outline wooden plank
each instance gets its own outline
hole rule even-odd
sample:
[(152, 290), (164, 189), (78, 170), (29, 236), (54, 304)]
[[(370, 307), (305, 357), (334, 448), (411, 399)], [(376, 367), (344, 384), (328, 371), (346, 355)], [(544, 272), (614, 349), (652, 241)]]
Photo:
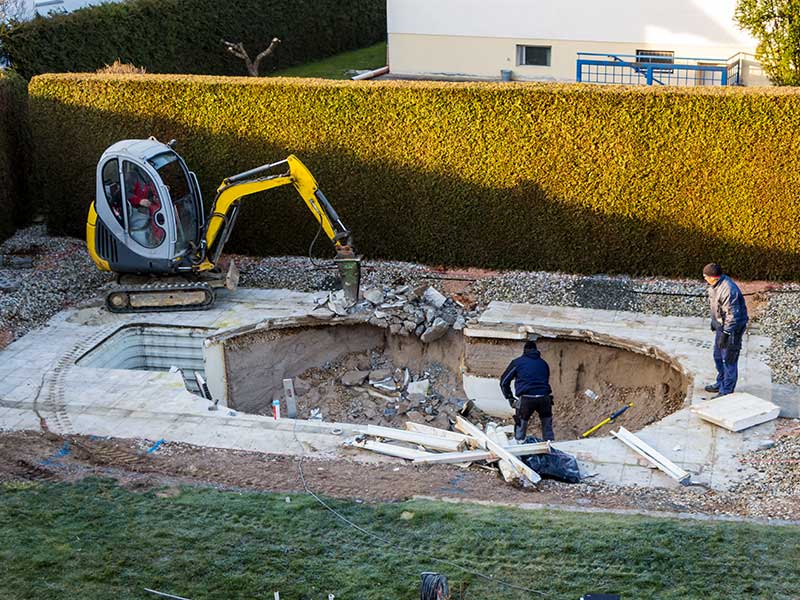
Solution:
[(542, 479), (535, 471), (523, 463), (499, 444), (490, 439), (475, 425), (460, 416), (456, 416), (456, 427), (463, 433), (476, 439), (479, 445), (484, 448), (491, 451), (500, 458), (508, 461), (516, 473), (522, 478), (530, 482), (536, 484)]
[(632, 433), (621, 426), (617, 432), (611, 431), (611, 435), (651, 462), (658, 468), (672, 478), (683, 484), (687, 484), (690, 480), (691, 474), (680, 467), (654, 449)]
[(623, 440), (630, 446), (634, 447), (640, 451), (640, 454), (645, 455), (652, 463), (678, 480), (684, 478), (689, 474), (666, 457), (650, 446), (640, 438), (623, 427), (620, 426), (619, 430), (614, 436)]
[(472, 439), (463, 434), (442, 429), (423, 424), (412, 422), (410, 421), (405, 424), (406, 430), (415, 432), (458, 441), (466, 444), (466, 443)]
[(420, 445), (430, 449), (434, 449), (449, 452), (460, 451), (463, 447), (462, 441), (448, 439), (410, 431), (373, 425), (369, 425), (365, 428), (361, 428), (359, 432), (371, 436), (407, 442)]
[(418, 458), (423, 458), (427, 456), (434, 456), (433, 454), (418, 450), (401, 446), (370, 440), (352, 443), (357, 447), (385, 455), (401, 458), (408, 460), (414, 460)]
[(680, 479), (687, 473), (680, 468), (632, 433), (626, 430), (614, 433), (613, 436), (619, 439), (638, 453), (645, 458), (644, 463), (648, 466), (658, 468), (672, 477), (676, 479)]
[(430, 455), (426, 457), (414, 458), (414, 464), (454, 464), (477, 461), (497, 460), (497, 457), (489, 451), (485, 450), (468, 450), (470, 451), (439, 453), (429, 453)]
[(733, 393), (694, 405), (689, 410), (705, 420), (732, 431), (737, 432), (777, 418), (780, 412), (780, 407), (770, 402), (747, 393)]
[[(495, 461), (499, 459), (494, 453), (489, 450), (468, 450), (468, 451), (431, 454), (425, 458), (415, 459), (415, 462), (431, 464), (437, 464), (458, 463), (468, 461), (472, 462), (483, 461)], [(514, 445), (505, 447), (506, 451), (515, 456), (550, 453), (551, 449), (549, 442), (536, 443), (521, 445)]]
[[(490, 423), (487, 424), (485, 432), (488, 438), (504, 447), (508, 445), (508, 439), (506, 434), (498, 432), (495, 424)], [(498, 466), (505, 481), (510, 482), (516, 479), (518, 475), (514, 470), (511, 464), (506, 460), (500, 460)]]

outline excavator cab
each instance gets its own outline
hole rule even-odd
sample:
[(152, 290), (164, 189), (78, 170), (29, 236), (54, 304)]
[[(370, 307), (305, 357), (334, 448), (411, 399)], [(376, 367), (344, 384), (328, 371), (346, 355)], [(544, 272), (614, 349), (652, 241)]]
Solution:
[(151, 139), (122, 141), (111, 146), (103, 154), (97, 166), (97, 186), (94, 207), (96, 212), (95, 251), (101, 269), (121, 273), (172, 274), (189, 263), (184, 259), (201, 244), (204, 221), (202, 197), (196, 177), (187, 167), (183, 160), (169, 145)]
[[(214, 301), (214, 288), (236, 289), (239, 274), (232, 261), (227, 274), (222, 274), (217, 263), (230, 236), (244, 197), (278, 187), (292, 184), (337, 250), (335, 261), (340, 273), (345, 296), (353, 302), (358, 298), (360, 279), (360, 261), (352, 247), (351, 232), (346, 228), (304, 164), (295, 156), (227, 177), (218, 187), (209, 218), (205, 218), (203, 201), (197, 178), (173, 148), (175, 141), (165, 144), (152, 137), (146, 140), (123, 140), (112, 145), (102, 155), (97, 167), (95, 200), (90, 207), (87, 223), (86, 238), (89, 254), (99, 269), (116, 273), (118, 286), (106, 294), (106, 307), (113, 312), (141, 312), (208, 308)], [(145, 280), (123, 285), (123, 276), (136, 276)]]

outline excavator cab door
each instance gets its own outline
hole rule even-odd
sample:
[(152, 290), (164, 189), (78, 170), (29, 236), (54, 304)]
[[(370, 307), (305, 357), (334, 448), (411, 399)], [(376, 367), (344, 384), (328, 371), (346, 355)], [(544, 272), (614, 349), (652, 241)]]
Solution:
[(193, 249), (199, 247), (202, 235), (204, 220), (202, 200), (196, 177), (193, 173), (189, 171), (181, 157), (171, 149), (157, 154), (148, 159), (148, 163), (155, 169), (165, 194), (163, 204), (170, 213), (175, 225), (175, 233), (173, 257), (189, 255)]

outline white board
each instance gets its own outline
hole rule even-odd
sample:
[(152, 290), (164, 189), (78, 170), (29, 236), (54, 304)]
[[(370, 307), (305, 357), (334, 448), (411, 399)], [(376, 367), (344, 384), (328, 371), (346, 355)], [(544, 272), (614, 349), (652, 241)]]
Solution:
[(776, 419), (780, 412), (780, 407), (770, 402), (747, 393), (734, 393), (700, 403), (691, 407), (690, 410), (705, 420), (732, 431), (737, 432)]

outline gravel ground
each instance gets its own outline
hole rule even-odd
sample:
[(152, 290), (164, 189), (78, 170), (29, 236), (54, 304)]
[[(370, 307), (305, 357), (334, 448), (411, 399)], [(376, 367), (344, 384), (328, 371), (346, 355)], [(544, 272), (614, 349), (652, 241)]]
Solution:
[[(452, 281), (457, 283), (456, 295), (471, 307), (483, 308), (493, 300), (637, 311), (654, 314), (706, 317), (708, 308), (703, 281), (599, 276), (584, 276), (539, 272), (466, 272), (448, 272), (411, 263), (392, 261), (364, 261), (362, 281), (367, 286), (433, 285), (453, 295)], [(110, 277), (97, 271), (88, 257), (82, 240), (47, 236), (44, 225), (23, 229), (0, 245), (0, 254), (33, 258), (33, 269), (0, 268), (0, 296), (0, 348), (46, 322), (57, 312), (94, 297)], [(645, 505), (655, 510), (683, 510), (777, 518), (797, 518), (800, 487), (800, 436), (796, 431), (779, 439), (773, 448), (744, 456), (744, 460), (758, 469), (758, 474), (741, 487), (726, 494), (680, 490), (645, 490), (633, 487), (630, 492), (646, 496)], [(756, 320), (764, 333), (773, 339), (768, 358), (777, 383), (800, 383), (800, 293), (773, 293)], [(318, 261), (314, 265), (306, 257), (270, 257), (262, 259), (234, 256), (242, 271), (242, 287), (270, 287), (303, 290), (334, 289), (338, 281), (331, 261)], [(589, 483), (563, 487), (563, 494), (577, 498), (620, 494), (620, 488)], [(800, 291), (800, 284), (787, 284), (782, 289)]]
[(480, 306), (484, 306), (493, 300), (614, 310), (620, 310), (677, 316), (705, 316), (708, 311), (705, 283), (701, 281), (646, 278), (636, 279), (625, 276), (587, 276), (558, 273), (513, 271), (476, 281), (471, 287), (470, 292)]
[[(768, 353), (768, 363), (773, 372), (773, 379), (775, 383), (800, 385), (800, 293), (780, 293), (770, 295), (768, 303), (759, 320), (763, 333), (772, 339), (772, 344)], [(784, 287), (784, 289), (794, 289), (800, 291), (800, 285), (792, 284)]]
[[(241, 273), (240, 286), (262, 288), (283, 288), (301, 291), (335, 290), (339, 287), (337, 269), (331, 260), (316, 260), (312, 263), (307, 257), (272, 257), (258, 258), (235, 255), (234, 257)], [(418, 264), (396, 261), (376, 261), (364, 260), (362, 264), (362, 285), (366, 287), (385, 286), (395, 287), (405, 285), (413, 287), (429, 282), (434, 273), (431, 269)]]
[(70, 238), (48, 236), (43, 224), (19, 231), (0, 246), (0, 254), (6, 256), (33, 257), (33, 268), (23, 269), (0, 267), (0, 279), (5, 279), (13, 289), (0, 292), (0, 348), (45, 323), (55, 314), (64, 309), (96, 295), (98, 288), (106, 283), (110, 278), (108, 274), (99, 273), (91, 261), (81, 240)]
[[(456, 277), (444, 271), (408, 262), (364, 260), (362, 282), (367, 286), (385, 285), (390, 286), (429, 284), (444, 289), (453, 278), (460, 284), (458, 298), (481, 310), (493, 300), (633, 311), (664, 315), (706, 317), (708, 312), (704, 281), (695, 280), (617, 276), (585, 276), (560, 273), (515, 271), (499, 273), (483, 272)], [(86, 254), (83, 241), (71, 238), (49, 237), (43, 225), (23, 229), (0, 245), (0, 254), (33, 256), (35, 269), (12, 269), (0, 267), (0, 288), (9, 284), (18, 288), (13, 292), (0, 292), (0, 346), (43, 324), (59, 311), (96, 295), (99, 288), (110, 280), (109, 276), (98, 272)], [(241, 287), (285, 288), (303, 291), (336, 289), (337, 273), (331, 260), (317, 260), (312, 263), (307, 257), (274, 257), (258, 258), (233, 255), (241, 271)], [(776, 383), (800, 384), (800, 293), (770, 293), (766, 308), (753, 318), (773, 340), (768, 357)], [(800, 291), (800, 284), (786, 284), (780, 289)]]

